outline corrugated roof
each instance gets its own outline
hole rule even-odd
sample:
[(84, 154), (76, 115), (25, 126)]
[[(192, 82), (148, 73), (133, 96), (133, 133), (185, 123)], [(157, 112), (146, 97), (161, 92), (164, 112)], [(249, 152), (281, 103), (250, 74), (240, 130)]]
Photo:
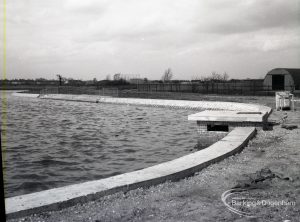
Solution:
[(271, 73), (274, 71), (278, 71), (283, 70), (290, 74), (292, 77), (294, 81), (294, 84), (299, 86), (300, 84), (300, 69), (294, 68), (274, 68), (276, 69), (271, 69), (273, 70), (269, 71), (267, 75), (272, 75)]
[(295, 85), (300, 85), (300, 69), (283, 68), (282, 68), (283, 69), (290, 73), (292, 75), (294, 82)]

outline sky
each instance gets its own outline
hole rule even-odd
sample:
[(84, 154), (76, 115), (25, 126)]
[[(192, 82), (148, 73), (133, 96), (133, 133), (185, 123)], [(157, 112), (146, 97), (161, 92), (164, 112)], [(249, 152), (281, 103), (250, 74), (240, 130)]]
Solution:
[[(191, 79), (209, 75), (213, 72), (222, 73), (226, 72), (230, 78), (263, 78), (268, 71), (276, 67), (293, 68), (300, 68), (300, 0), (295, 0), (12, 0), (7, 2), (7, 78), (42, 78), (53, 79), (60, 73), (63, 77), (86, 80), (96, 78), (100, 80), (116, 73), (128, 74), (150, 79), (160, 79), (166, 69), (172, 68), (174, 79)], [(4, 45), (1, 44), (1, 53)], [(1, 36), (3, 43), (3, 32)]]

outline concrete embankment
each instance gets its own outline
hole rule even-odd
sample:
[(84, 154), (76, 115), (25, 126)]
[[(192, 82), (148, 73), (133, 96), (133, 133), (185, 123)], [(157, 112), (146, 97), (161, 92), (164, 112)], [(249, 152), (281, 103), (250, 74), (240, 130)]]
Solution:
[(159, 107), (167, 107), (188, 109), (203, 110), (203, 109), (216, 110), (246, 111), (251, 111), (267, 113), (271, 113), (271, 108), (258, 104), (254, 104), (231, 102), (207, 101), (200, 101), (178, 100), (173, 100), (151, 99), (129, 98), (106, 97), (95, 95), (80, 95), (58, 94), (50, 94), (42, 95), (34, 94), (16, 93), (13, 95), (19, 96), (23, 96), (38, 97), (42, 99), (62, 100), (67, 101), (89, 102), (104, 103), (120, 104), (135, 105), (154, 106)]

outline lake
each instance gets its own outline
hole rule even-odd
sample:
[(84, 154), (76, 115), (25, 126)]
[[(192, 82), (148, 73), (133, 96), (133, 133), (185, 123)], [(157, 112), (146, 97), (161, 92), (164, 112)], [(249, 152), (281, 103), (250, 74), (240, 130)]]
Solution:
[(208, 146), (218, 139), (200, 140), (198, 135), (196, 122), (186, 120), (188, 115), (197, 112), (192, 110), (108, 104), (50, 100), (12, 96), (9, 92), (7, 98), (8, 105), (7, 110), (7, 125), (1, 128), (7, 132), (6, 149), (4, 153), (5, 194), (9, 197), (92, 180), (104, 178), (140, 169), (177, 158), (195, 151), (194, 147)]

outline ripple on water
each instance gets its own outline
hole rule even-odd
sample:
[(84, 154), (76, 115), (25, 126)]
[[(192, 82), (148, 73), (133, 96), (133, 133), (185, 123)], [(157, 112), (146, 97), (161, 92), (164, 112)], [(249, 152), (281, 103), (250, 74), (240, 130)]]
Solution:
[(196, 111), (174, 109), (108, 104), (82, 103), (67, 101), (43, 100), (31, 98), (15, 97), (8, 95), (8, 100), (7, 149), (5, 164), (6, 174), (6, 195), (13, 196), (86, 181), (103, 178), (147, 167), (188, 154), (199, 143), (196, 124), (187, 121), (187, 116)]
[(35, 192), (48, 189), (50, 188), (46, 183), (35, 181), (27, 181), (22, 183), (18, 186), (16, 188), (17, 191)]
[(126, 153), (133, 153), (137, 152), (137, 150), (131, 149), (124, 149), (123, 151)]
[(26, 174), (20, 174), (12, 176), (13, 179), (25, 179), (29, 178), (33, 180), (44, 180), (48, 178), (49, 177), (45, 175), (41, 175), (29, 173), (24, 173)]

